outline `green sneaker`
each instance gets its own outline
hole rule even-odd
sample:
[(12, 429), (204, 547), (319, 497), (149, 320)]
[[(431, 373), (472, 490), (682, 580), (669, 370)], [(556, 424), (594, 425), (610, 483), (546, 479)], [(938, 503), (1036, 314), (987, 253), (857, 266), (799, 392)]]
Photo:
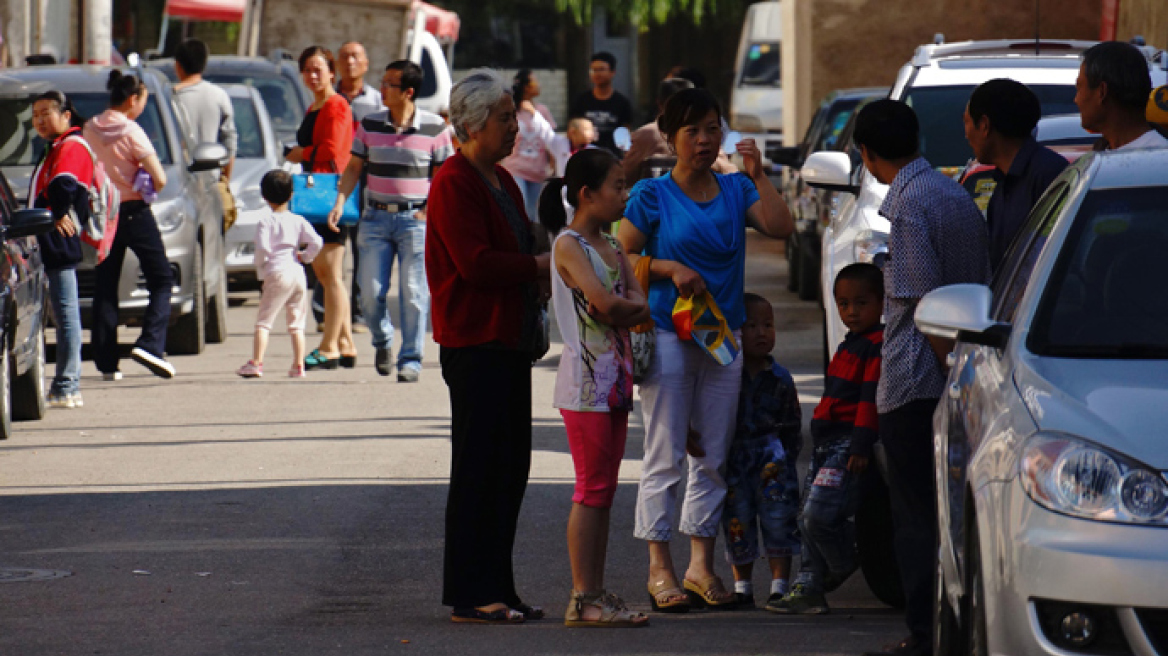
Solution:
[(795, 584), (788, 595), (780, 599), (770, 599), (764, 608), (769, 611), (781, 614), (828, 614), (830, 610), (823, 593), (809, 593), (803, 584)]

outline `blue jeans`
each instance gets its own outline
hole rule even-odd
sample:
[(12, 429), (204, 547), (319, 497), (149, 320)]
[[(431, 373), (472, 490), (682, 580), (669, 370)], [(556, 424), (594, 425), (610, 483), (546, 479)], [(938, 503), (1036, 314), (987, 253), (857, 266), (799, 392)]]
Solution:
[(804, 584), (809, 592), (823, 592), (824, 578), (830, 573), (840, 576), (850, 574), (857, 566), (855, 547), (855, 532), (853, 520), (859, 501), (859, 478), (847, 471), (847, 465), (850, 455), (851, 440), (846, 438), (815, 446), (812, 461), (805, 480), (805, 500), (799, 524), (803, 539), (803, 549), (801, 569), (796, 582)]
[(395, 213), (379, 210), (367, 210), (361, 219), (357, 244), (360, 256), (358, 273), (362, 310), (371, 334), (373, 346), (378, 349), (391, 348), (394, 331), (386, 301), (394, 258), (399, 259), (399, 297), (402, 340), (397, 365), (399, 370), (411, 369), (420, 370), (430, 298), (424, 263), (425, 223), (416, 219), (413, 211)]
[(75, 267), (66, 267), (47, 271), (49, 290), (56, 330), (56, 372), (50, 388), (51, 395), (78, 394), (82, 363), (82, 328), (78, 296), (78, 285)]
[(519, 187), (523, 195), (528, 220), (532, 222), (538, 222), (538, 200), (545, 183), (542, 181), (533, 182), (515, 176), (515, 180)]
[(767, 558), (788, 557), (799, 554), (800, 546), (796, 522), (799, 506), (798, 482), (794, 459), (789, 457), (777, 436), (744, 440), (735, 435), (728, 457), (725, 476), (727, 487), (727, 493), (722, 521), (726, 542), (726, 558), (731, 565), (747, 565), (759, 557), (758, 536), (760, 529)]

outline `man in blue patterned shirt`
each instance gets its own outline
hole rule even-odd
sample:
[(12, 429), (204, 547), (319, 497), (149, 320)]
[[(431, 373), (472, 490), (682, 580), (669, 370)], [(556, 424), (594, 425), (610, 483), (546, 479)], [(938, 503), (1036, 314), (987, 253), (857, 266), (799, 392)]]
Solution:
[(958, 283), (985, 283), (989, 282), (988, 238), (985, 220), (967, 192), (955, 181), (934, 170), (919, 153), (919, 121), (908, 105), (890, 99), (869, 103), (858, 116), (854, 135), (865, 165), (877, 180), (891, 186), (879, 212), (890, 221), (889, 255), (885, 269), (885, 331), (882, 372), (877, 392), (880, 437), (887, 457), (897, 559), (906, 596), (906, 622), (911, 635), (897, 645), (875, 653), (917, 656), (932, 654), (932, 619), (937, 531), (937, 521), (932, 444), (932, 416), (944, 389), (946, 374), (942, 363), (954, 344), (926, 337), (914, 326), (913, 317), (920, 299), (935, 288)]

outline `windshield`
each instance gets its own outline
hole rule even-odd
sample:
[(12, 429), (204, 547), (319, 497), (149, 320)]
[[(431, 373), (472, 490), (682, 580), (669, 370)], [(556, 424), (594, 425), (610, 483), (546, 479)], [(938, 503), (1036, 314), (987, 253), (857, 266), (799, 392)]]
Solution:
[[(962, 86), (932, 87), (917, 87), (910, 89), (903, 100), (916, 111), (920, 124), (920, 151), (933, 167), (961, 167), (974, 155), (965, 137), (963, 121), (964, 111), (975, 85)], [(1039, 98), (1044, 116), (1056, 114), (1079, 113), (1074, 103), (1075, 89), (1073, 85), (1027, 85)]]
[(295, 132), (304, 117), (305, 110), (291, 80), (281, 76), (265, 77), (254, 77), (245, 75), (226, 73), (209, 73), (204, 76), (210, 81), (219, 84), (245, 84), (258, 90), (270, 115), (274, 130), (281, 132)]
[(773, 86), (778, 87), (780, 83), (780, 49), (777, 41), (767, 43), (755, 43), (750, 45), (746, 52), (744, 60), (741, 64), (742, 70), (742, 76), (738, 86)]
[(247, 159), (262, 159), (264, 155), (264, 139), (260, 124), (256, 106), (250, 98), (231, 97), (234, 113), (234, 119), (238, 136), (238, 146), (236, 157)]
[(1168, 358), (1168, 294), (1164, 294), (1162, 260), (1168, 249), (1168, 206), (1163, 201), (1168, 192), (1163, 186), (1094, 191), (1087, 194), (1070, 230), (1043, 295), (1027, 346), (1035, 353), (1055, 357)]
[[(36, 133), (32, 125), (32, 97), (20, 98), (0, 98), (0, 135), (8, 135), (0, 145), (0, 166), (33, 166), (40, 160), (45, 146), (44, 140)], [(159, 109), (155, 96), (150, 94), (147, 105), (137, 122), (142, 126), (156, 150), (161, 163), (166, 166), (172, 163), (172, 157), (168, 141), (166, 140)], [(68, 94), (80, 116), (88, 119), (107, 109), (109, 96), (106, 92), (86, 94)]]

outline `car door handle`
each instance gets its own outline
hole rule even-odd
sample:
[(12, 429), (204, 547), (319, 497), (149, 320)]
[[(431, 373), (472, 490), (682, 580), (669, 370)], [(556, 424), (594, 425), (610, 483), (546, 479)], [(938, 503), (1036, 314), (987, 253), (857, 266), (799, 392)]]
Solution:
[(949, 384), (948, 393), (950, 398), (954, 400), (960, 399), (961, 395), (961, 390), (960, 386), (956, 383)]

